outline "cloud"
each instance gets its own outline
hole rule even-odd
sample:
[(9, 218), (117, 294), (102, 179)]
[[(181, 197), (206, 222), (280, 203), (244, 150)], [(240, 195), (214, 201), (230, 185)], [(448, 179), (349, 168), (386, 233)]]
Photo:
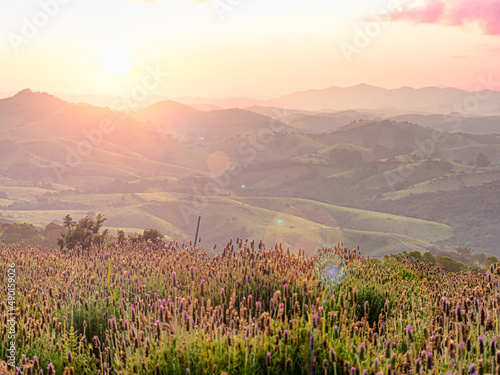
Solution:
[(500, 0), (416, 0), (406, 0), (399, 4), (398, 8), (391, 11), (390, 21), (412, 21), (415, 23), (438, 24), (446, 26), (462, 26), (468, 24), (477, 24), (484, 34), (491, 35), (500, 35)]

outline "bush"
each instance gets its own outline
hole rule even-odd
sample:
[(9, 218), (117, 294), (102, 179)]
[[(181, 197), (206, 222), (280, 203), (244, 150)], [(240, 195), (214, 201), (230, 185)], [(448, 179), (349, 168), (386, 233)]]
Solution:
[(92, 244), (99, 245), (104, 244), (106, 241), (108, 233), (107, 229), (100, 233), (99, 233), (103, 223), (107, 220), (102, 214), (98, 214), (95, 219), (88, 216), (81, 219), (77, 222), (73, 221), (72, 217), (68, 214), (64, 219), (64, 227), (67, 228), (67, 234), (62, 234), (58, 241), (58, 245), (61, 249), (65, 248), (69, 249), (73, 249), (80, 247), (84, 250), (88, 250)]

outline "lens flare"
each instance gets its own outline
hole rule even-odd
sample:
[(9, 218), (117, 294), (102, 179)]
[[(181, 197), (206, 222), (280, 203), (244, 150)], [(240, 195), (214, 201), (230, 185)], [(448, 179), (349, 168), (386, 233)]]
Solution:
[(347, 275), (348, 271), (344, 261), (342, 257), (336, 254), (330, 252), (319, 256), (315, 263), (314, 271), (317, 279), (324, 285), (332, 291), (332, 290), (344, 280)]

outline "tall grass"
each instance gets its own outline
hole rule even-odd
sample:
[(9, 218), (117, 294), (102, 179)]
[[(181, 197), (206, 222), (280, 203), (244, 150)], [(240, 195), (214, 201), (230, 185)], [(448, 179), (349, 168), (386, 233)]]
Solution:
[[(389, 263), (375, 262), (354, 250), (348, 250), (340, 244), (332, 249), (322, 249), (312, 258), (285, 250), (278, 244), (268, 248), (264, 243), (238, 239), (227, 242), (221, 255), (211, 256), (192, 247), (172, 242), (163, 246), (133, 243), (93, 247), (88, 252), (0, 246), (0, 264), (3, 269), (15, 261), (17, 272), (17, 363), (19, 373), (74, 374), (327, 374), (472, 373), (500, 373), (500, 355), (497, 351), (500, 295), (498, 291), (499, 269), (495, 264), (486, 275), (468, 272), (444, 275), (441, 270), (411, 260)], [(2, 324), (7, 320), (6, 287), (0, 293)], [(1, 344), (0, 359), (7, 359), (7, 345)], [(0, 285), (7, 285), (5, 273), (0, 273)], [(4, 327), (0, 332), (2, 343), (8, 338)]]

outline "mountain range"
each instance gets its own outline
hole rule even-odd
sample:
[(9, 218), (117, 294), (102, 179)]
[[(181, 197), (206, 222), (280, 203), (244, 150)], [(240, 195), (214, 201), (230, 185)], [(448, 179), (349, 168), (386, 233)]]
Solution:
[[(314, 89), (291, 93), (277, 98), (266, 100), (238, 97), (223, 99), (207, 97), (168, 97), (157, 94), (153, 94), (147, 97), (142, 104), (143, 108), (161, 101), (168, 100), (174, 101), (203, 110), (209, 110), (253, 107), (251, 106), (273, 107), (320, 112), (335, 112), (353, 110), (369, 110), (379, 115), (426, 114), (440, 114), (457, 113), (468, 116), (500, 116), (500, 92), (496, 90), (495, 83), (481, 78), (478, 83), (478, 91), (471, 92), (455, 88), (443, 88), (433, 87), (417, 88), (404, 87), (393, 89), (387, 89), (364, 84), (343, 88), (335, 86), (324, 89)], [(85, 102), (100, 106), (108, 106), (116, 100), (117, 96), (109, 95), (82, 95), (63, 93), (55, 93), (55, 95), (71, 102)], [(0, 98), (9, 94), (0, 92)]]
[[(242, 101), (242, 107), (221, 109), (220, 102), (188, 105), (170, 100), (163, 100), (129, 113), (122, 113), (109, 108), (65, 101), (52, 95), (25, 90), (0, 101), (0, 222), (29, 222), (41, 227), (51, 222), (60, 223), (67, 212), (76, 218), (101, 212), (108, 218), (107, 225), (113, 234), (120, 228), (134, 234), (145, 228), (157, 228), (169, 237), (190, 240), (197, 216), (201, 214), (204, 245), (223, 241), (230, 235), (265, 239), (269, 244), (278, 238), (292, 249), (316, 247), (343, 240), (348, 246), (361, 246), (368, 254), (379, 255), (406, 250), (449, 250), (459, 246), (498, 255), (497, 211), (500, 174), (500, 125), (494, 113), (494, 102), (484, 101), (483, 114), (452, 116), (455, 122), (447, 121), (446, 113), (411, 112), (434, 100), (434, 111), (473, 94), (453, 89), (403, 90), (410, 104), (381, 107), (403, 92), (359, 86), (353, 88), (299, 93), (270, 102), (253, 103)], [(335, 111), (309, 98), (342, 96), (342, 91), (347, 97), (334, 104), (343, 110)], [(354, 104), (348, 108), (349, 94)], [(355, 102), (353, 91), (361, 96)], [(460, 127), (451, 127), (459, 119)]]

